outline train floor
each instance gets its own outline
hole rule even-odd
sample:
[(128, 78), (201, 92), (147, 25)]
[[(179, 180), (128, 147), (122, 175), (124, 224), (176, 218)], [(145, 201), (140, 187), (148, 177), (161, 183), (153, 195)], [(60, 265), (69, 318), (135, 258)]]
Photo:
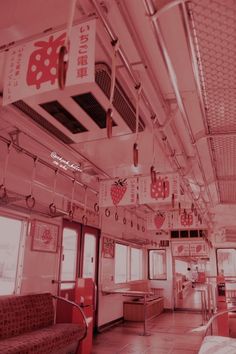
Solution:
[(143, 336), (143, 323), (139, 322), (133, 322), (127, 321), (102, 333), (95, 336), (93, 344), (92, 354), (197, 354), (203, 338), (203, 331), (192, 331), (200, 326), (201, 326), (202, 320), (201, 314), (196, 313), (178, 312), (171, 313), (169, 312), (165, 312), (160, 315), (152, 319), (147, 322), (147, 330), (150, 334), (150, 336)]

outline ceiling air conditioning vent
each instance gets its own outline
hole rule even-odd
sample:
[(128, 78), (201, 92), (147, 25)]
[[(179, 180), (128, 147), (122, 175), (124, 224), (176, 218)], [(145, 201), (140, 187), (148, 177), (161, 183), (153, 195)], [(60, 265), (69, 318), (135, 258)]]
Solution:
[(40, 104), (40, 105), (44, 110), (50, 114), (73, 134), (75, 134), (88, 131), (87, 130), (70, 112), (69, 112), (57, 101), (50, 101), (52, 102), (48, 102)]
[[(106, 112), (109, 106), (109, 101), (111, 81), (111, 73), (109, 67), (103, 63), (97, 63), (95, 66), (95, 81), (93, 82), (69, 86), (62, 90), (57, 89), (37, 94), (16, 102), (12, 104), (25, 114), (35, 123), (60, 140), (67, 144), (80, 143), (91, 141), (96, 141), (107, 137), (106, 130)], [(113, 125), (112, 136), (121, 136), (136, 132), (136, 110), (130, 99), (121, 84), (116, 79), (113, 103), (114, 108), (113, 117)], [(139, 116), (139, 132), (143, 131), (145, 127), (144, 121)]]
[[(135, 109), (128, 97), (125, 93), (118, 81), (116, 79), (114, 94), (113, 104), (115, 108), (124, 120), (134, 134), (136, 128), (136, 120)], [(97, 63), (95, 67), (95, 80), (98, 85), (107, 97), (108, 98), (110, 97), (111, 75), (109, 67), (104, 63)], [(141, 117), (139, 115), (139, 132), (144, 131), (145, 125)]]
[(224, 241), (229, 242), (236, 242), (236, 229), (225, 229), (224, 240)]
[(47, 120), (41, 115), (22, 100), (13, 103), (13, 105), (35, 121), (35, 122), (47, 131), (48, 131), (66, 144), (72, 144), (73, 140), (71, 139), (63, 133)]
[[(89, 115), (98, 126), (102, 129), (106, 128), (106, 112), (102, 106), (100, 104), (93, 95), (93, 94), (89, 92), (90, 93), (85, 93), (80, 95), (72, 96), (73, 100)], [(116, 126), (114, 120), (112, 126)]]

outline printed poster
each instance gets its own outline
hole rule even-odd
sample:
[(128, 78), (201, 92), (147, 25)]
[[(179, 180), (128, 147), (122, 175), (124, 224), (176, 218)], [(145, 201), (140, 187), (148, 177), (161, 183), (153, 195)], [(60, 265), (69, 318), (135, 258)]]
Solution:
[(115, 240), (107, 237), (103, 237), (103, 241), (102, 252), (104, 258), (114, 258), (115, 252)]
[[(43, 37), (15, 47), (9, 50), (6, 65), (6, 74), (4, 82), (3, 99), (3, 106), (26, 97), (34, 95), (55, 89), (58, 89), (57, 71), (58, 61), (58, 54), (61, 46), (63, 46), (66, 36), (66, 31), (64, 30)], [(70, 38), (69, 63), (67, 73), (66, 82), (66, 86), (69, 86), (83, 83), (94, 82), (95, 45), (95, 30), (96, 20), (94, 19), (74, 26), (71, 31)]]
[(157, 211), (156, 213), (148, 214), (147, 219), (147, 229), (150, 230), (161, 230), (161, 229), (165, 230), (169, 230), (171, 227), (172, 226), (171, 221), (171, 214), (167, 211)]
[(137, 177), (127, 179), (125, 178), (102, 181), (100, 182), (99, 195), (99, 207), (108, 207), (122, 205), (122, 206), (127, 205), (131, 205), (136, 204), (137, 198)]
[(173, 194), (175, 203), (179, 200), (180, 192), (180, 187), (179, 176), (176, 174), (171, 174), (167, 175), (157, 175), (155, 183), (151, 182), (151, 176), (139, 177), (139, 203), (144, 204), (148, 203), (149, 204), (153, 203), (157, 204), (172, 204), (172, 198)]
[(174, 225), (174, 228), (177, 229), (195, 229), (204, 227), (203, 223), (200, 223), (199, 219), (198, 221), (198, 218), (191, 209), (182, 209), (179, 211), (174, 211), (172, 214), (172, 225)]
[(175, 256), (189, 256), (190, 254), (190, 252), (189, 243), (183, 242), (175, 242), (173, 243), (172, 244), (172, 255)]
[(200, 242), (191, 242), (190, 245), (190, 255), (193, 256), (208, 256), (208, 248), (207, 244), (203, 241), (198, 241)]

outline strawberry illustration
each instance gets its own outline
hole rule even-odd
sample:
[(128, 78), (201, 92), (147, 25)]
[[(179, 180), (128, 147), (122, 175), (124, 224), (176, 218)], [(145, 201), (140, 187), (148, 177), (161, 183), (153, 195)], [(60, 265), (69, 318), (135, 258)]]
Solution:
[(127, 189), (127, 184), (126, 179), (119, 179), (113, 183), (111, 187), (110, 194), (111, 192), (111, 197), (114, 205), (118, 205), (119, 203), (122, 199)]
[(157, 229), (160, 229), (162, 226), (165, 220), (165, 213), (161, 212), (158, 212), (155, 217), (154, 219), (154, 223), (155, 223)]
[(180, 216), (180, 222), (182, 226), (191, 226), (193, 223), (193, 215), (190, 211), (190, 213), (183, 212)]
[(197, 245), (196, 250), (197, 254), (198, 253), (202, 251), (202, 246), (201, 245)]
[(179, 247), (178, 245), (178, 249), (177, 249), (179, 254), (183, 252), (184, 248), (181, 244)]
[(163, 178), (159, 177), (156, 180), (156, 182), (151, 183), (150, 188), (150, 193), (152, 198), (156, 199), (160, 198), (164, 199), (168, 197), (169, 197), (170, 190), (169, 181), (167, 178)]

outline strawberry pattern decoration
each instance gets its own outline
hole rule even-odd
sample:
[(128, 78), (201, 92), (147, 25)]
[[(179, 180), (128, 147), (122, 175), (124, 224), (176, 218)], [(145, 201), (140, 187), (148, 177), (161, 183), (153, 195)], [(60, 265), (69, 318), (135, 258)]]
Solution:
[(26, 79), (28, 86), (35, 85), (37, 90), (39, 89), (42, 83), (49, 81), (54, 84), (57, 78), (57, 74), (58, 56), (59, 49), (64, 43), (64, 41), (66, 34), (64, 33), (59, 36), (60, 37), (55, 38), (52, 36), (49, 37), (48, 41), (39, 41), (34, 43), (34, 45), (37, 49), (33, 52), (31, 54), (29, 59), (27, 75)]
[(111, 186), (111, 191), (110, 189), (111, 196), (113, 203), (115, 206), (119, 204), (119, 203), (122, 199), (125, 194), (125, 193), (127, 189), (127, 179), (118, 179), (118, 180), (114, 182)]
[(181, 212), (180, 218), (180, 222), (182, 226), (191, 226), (193, 223), (193, 215), (190, 211), (190, 213), (187, 213), (186, 211), (182, 213)]
[(156, 182), (152, 182), (150, 186), (150, 193), (152, 198), (156, 199), (160, 199), (160, 198), (164, 199), (169, 197), (170, 189), (169, 181), (167, 178), (163, 178), (160, 177), (156, 178)]
[(154, 222), (155, 224), (157, 229), (159, 229), (163, 226), (165, 219), (165, 213), (163, 212), (159, 212), (155, 215)]

